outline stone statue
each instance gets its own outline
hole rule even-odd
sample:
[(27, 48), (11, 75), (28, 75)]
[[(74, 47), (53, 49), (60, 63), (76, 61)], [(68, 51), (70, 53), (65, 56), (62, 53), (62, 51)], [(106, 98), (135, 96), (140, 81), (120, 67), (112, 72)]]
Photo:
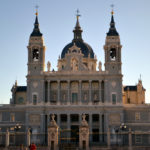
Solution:
[(47, 67), (48, 72), (50, 72), (51, 66), (51, 64), (48, 60)]
[(55, 121), (55, 115), (53, 113), (51, 116), (52, 121)]
[(76, 59), (74, 59), (76, 58), (72, 59), (71, 67), (73, 71), (77, 71), (78, 69), (78, 63)]
[(102, 64), (100, 60), (99, 63), (99, 71), (102, 71)]

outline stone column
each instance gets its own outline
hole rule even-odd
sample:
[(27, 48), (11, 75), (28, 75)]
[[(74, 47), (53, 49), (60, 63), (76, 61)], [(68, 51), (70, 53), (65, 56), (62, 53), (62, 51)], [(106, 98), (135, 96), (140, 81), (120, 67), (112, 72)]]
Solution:
[(82, 82), (83, 81), (79, 80), (79, 98), (78, 102), (81, 102), (82, 104), (82, 98), (81, 100), (82, 94)]
[(91, 95), (92, 97), (92, 89), (91, 84), (92, 80), (89, 80), (89, 102), (92, 102)]
[(30, 139), (30, 135), (31, 135), (30, 131), (30, 127), (27, 131), (27, 147), (29, 147), (31, 142)]
[(50, 124), (48, 128), (48, 145), (49, 149), (56, 150), (58, 150), (58, 126), (55, 120), (54, 119), (54, 118), (55, 117), (53, 113), (52, 118)]
[(57, 114), (57, 125), (60, 126), (60, 114)]
[(102, 141), (102, 114), (100, 112), (99, 117), (99, 132), (100, 132), (99, 136), (99, 140)]
[(107, 128), (107, 145), (109, 149), (110, 147), (110, 143), (111, 145), (110, 140), (110, 128)]
[(99, 102), (102, 102), (101, 97), (101, 80), (99, 80)]
[(129, 129), (129, 136), (128, 134), (129, 138), (129, 150), (132, 150), (132, 132), (130, 127)]
[[(70, 114), (67, 114), (67, 129), (69, 129), (69, 131), (71, 127), (70, 126), (70, 122), (71, 118), (70, 120)], [(68, 139), (69, 138), (71, 137), (70, 132), (67, 133), (67, 134)]]
[(107, 83), (109, 81), (105, 80), (104, 83), (104, 103), (108, 103), (109, 102), (108, 97), (109, 90), (107, 86), (108, 86)]
[[(89, 127), (90, 133), (93, 133), (92, 132), (92, 114), (89, 114), (89, 125), (90, 129)], [(91, 134), (90, 139), (91, 142), (92, 140), (92, 134)]]
[(40, 118), (41, 122), (40, 121), (41, 132), (44, 132), (44, 127), (45, 123), (44, 119), (45, 115), (43, 114), (41, 114), (40, 116), (41, 120)]
[(49, 103), (50, 101), (50, 80), (48, 80), (48, 96), (47, 97)]
[(70, 80), (66, 81), (68, 82), (68, 102), (71, 102), (70, 93)]
[[(46, 92), (45, 86), (45, 82), (46, 81), (42, 80), (42, 88), (43, 90), (42, 95), (43, 101), (44, 103), (46, 99), (45, 94), (46, 93), (45, 90)], [(39, 102), (42, 102), (42, 100), (39, 100)]]
[(8, 145), (9, 147), (10, 135), (8, 128), (6, 132), (6, 137), (5, 146), (7, 149)]
[(58, 86), (58, 96), (57, 103), (60, 102), (60, 80), (57, 80)]
[(87, 121), (85, 119), (86, 115), (84, 113), (82, 116), (82, 120), (81, 124), (79, 128), (79, 148), (83, 150), (89, 150), (89, 127)]

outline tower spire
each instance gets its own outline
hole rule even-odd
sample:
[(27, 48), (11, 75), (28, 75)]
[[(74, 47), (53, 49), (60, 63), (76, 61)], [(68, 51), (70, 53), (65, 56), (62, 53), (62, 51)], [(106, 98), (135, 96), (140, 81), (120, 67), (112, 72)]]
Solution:
[(82, 41), (82, 30), (80, 26), (79, 19), (79, 17), (82, 15), (79, 14), (79, 10), (77, 9), (76, 19), (77, 18), (75, 29), (73, 30), (74, 34), (74, 38), (73, 41), (80, 40)]
[(111, 14), (111, 19), (109, 31), (108, 30), (107, 36), (119, 36), (119, 35), (117, 31), (115, 26), (114, 15), (114, 8), (113, 10), (114, 6), (113, 4), (111, 5), (112, 9)]
[(36, 6), (36, 11), (35, 15), (36, 15), (34, 26), (33, 33), (32, 31), (31, 36), (42, 36), (42, 33), (40, 32), (38, 18), (38, 6)]

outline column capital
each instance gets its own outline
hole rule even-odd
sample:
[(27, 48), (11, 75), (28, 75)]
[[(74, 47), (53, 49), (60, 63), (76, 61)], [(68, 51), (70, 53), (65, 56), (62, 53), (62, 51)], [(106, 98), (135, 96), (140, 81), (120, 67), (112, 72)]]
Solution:
[(57, 83), (60, 83), (60, 80), (57, 80)]
[(91, 81), (93, 80), (89, 80), (89, 83), (93, 82)]
[(83, 82), (81, 81), (83, 80), (79, 80), (79, 83)]
[(52, 81), (48, 79), (47, 82), (51, 83), (50, 82)]

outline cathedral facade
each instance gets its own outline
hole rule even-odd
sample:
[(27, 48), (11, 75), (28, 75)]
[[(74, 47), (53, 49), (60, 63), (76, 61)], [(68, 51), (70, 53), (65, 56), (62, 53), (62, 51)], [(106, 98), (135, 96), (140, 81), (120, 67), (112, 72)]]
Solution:
[[(8, 128), (11, 129), (18, 123), (21, 127), (20, 132), (25, 132), (29, 129), (31, 129), (33, 135), (40, 134), (43, 136), (34, 136), (31, 140), (38, 144), (43, 144), (47, 143), (47, 136), (48, 126), (51, 119), (51, 115), (54, 114), (58, 126), (61, 133), (60, 141), (64, 139), (79, 141), (78, 135), (79, 129), (83, 114), (86, 114), (86, 119), (88, 123), (90, 132), (90, 143), (100, 144), (101, 143), (108, 143), (104, 133), (106, 133), (109, 127), (110, 132), (114, 134), (111, 138), (111, 143), (116, 143), (116, 137), (115, 135), (123, 126), (126, 131), (130, 128), (134, 131), (150, 131), (149, 127), (150, 123), (150, 106), (145, 103), (145, 90), (140, 79), (138, 84), (134, 86), (123, 86), (122, 83), (123, 78), (122, 69), (122, 58), (121, 60), (122, 47), (119, 34), (116, 30), (113, 11), (112, 13), (109, 30), (106, 35), (106, 39), (103, 47), (105, 59), (104, 65), (106, 69), (102, 70), (102, 63), (98, 62), (95, 54), (91, 46), (84, 41), (82, 37), (82, 30), (79, 21), (79, 15), (77, 15), (76, 25), (73, 31), (73, 40), (63, 48), (60, 58), (58, 60), (58, 67), (57, 71), (51, 69), (51, 63), (48, 62), (45, 70), (45, 53), (46, 49), (43, 36), (39, 29), (38, 14), (36, 16), (33, 32), (30, 34), (29, 43), (27, 47), (28, 51), (28, 59), (27, 86), (19, 86), (16, 82), (12, 88), (12, 98), (9, 105), (4, 105), (0, 107), (0, 126), (2, 131), (5, 132)], [(139, 142), (144, 142), (142, 136), (137, 136), (134, 140), (135, 144)], [(147, 140), (150, 145), (150, 134)], [(12, 140), (13, 145), (14, 140)]]

